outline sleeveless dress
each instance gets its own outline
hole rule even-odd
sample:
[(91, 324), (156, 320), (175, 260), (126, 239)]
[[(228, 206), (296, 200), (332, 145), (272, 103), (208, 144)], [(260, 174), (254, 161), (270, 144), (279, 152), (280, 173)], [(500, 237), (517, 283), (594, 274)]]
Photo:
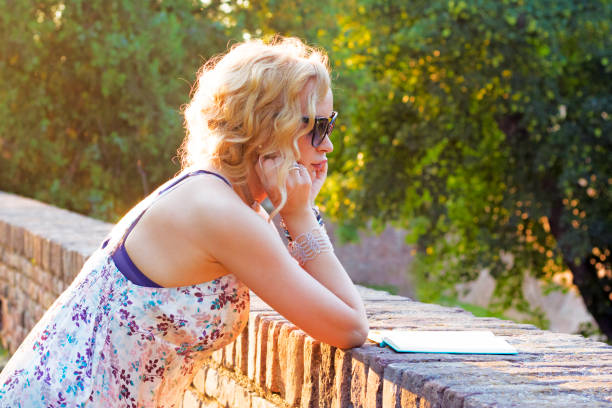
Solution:
[(62, 293), (28, 335), (0, 374), (0, 407), (22, 408), (97, 407), (181, 407), (184, 392), (211, 352), (233, 341), (245, 328), (249, 312), (249, 289), (231, 273), (208, 282), (182, 287), (160, 287), (135, 268), (124, 250), (123, 241), (148, 207), (160, 196), (191, 176), (210, 172), (200, 170), (179, 176), (162, 186), (127, 214), (114, 230), (115, 242), (110, 238), (89, 258), (71, 285)]

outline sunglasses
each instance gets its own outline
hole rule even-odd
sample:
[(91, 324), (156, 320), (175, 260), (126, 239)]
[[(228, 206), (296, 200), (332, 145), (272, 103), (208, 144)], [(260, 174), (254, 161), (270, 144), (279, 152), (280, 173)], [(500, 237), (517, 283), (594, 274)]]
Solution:
[[(334, 124), (336, 119), (339, 113), (333, 110), (331, 117), (314, 118), (314, 125), (312, 130), (310, 133), (312, 136), (311, 145), (316, 148), (322, 144), (325, 139), (325, 137), (329, 137), (334, 128)], [(309, 117), (303, 117), (302, 121), (307, 124), (309, 123)]]

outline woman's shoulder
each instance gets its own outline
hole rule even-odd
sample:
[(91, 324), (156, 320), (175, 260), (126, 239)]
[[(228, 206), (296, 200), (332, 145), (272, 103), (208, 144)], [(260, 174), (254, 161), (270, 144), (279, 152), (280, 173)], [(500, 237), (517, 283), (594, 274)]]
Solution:
[(208, 230), (217, 226), (222, 227), (239, 223), (246, 217), (260, 217), (245, 204), (231, 186), (223, 179), (213, 174), (199, 173), (190, 176), (174, 189), (168, 192), (163, 206), (168, 215), (174, 214), (175, 219), (182, 220), (186, 226), (196, 228), (206, 225)]

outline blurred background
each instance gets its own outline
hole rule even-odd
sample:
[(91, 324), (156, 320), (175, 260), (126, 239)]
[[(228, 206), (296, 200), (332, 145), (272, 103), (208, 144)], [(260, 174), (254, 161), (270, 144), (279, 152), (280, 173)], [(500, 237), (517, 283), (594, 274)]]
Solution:
[(0, 188), (110, 222), (116, 222), (131, 206), (180, 169), (175, 155), (184, 134), (180, 107), (188, 101), (195, 74), (204, 61), (243, 39), (294, 35), (329, 52), (336, 108), (340, 113), (332, 139), (336, 150), (330, 157), (330, 173), (319, 203), (337, 243), (337, 251), (355, 281), (427, 302), (461, 306), (479, 315), (496, 316), (534, 323), (541, 327), (612, 339), (612, 267), (609, 256), (612, 233), (612, 2), (608, 0), (432, 0), (236, 1), (0, 0)]

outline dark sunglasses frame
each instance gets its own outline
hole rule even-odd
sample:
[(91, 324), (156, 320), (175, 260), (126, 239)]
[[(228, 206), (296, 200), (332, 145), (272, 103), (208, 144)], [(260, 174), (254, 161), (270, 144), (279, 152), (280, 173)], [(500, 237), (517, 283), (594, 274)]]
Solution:
[[(331, 117), (320, 117), (314, 119), (314, 125), (312, 130), (310, 133), (312, 136), (311, 141), (311, 145), (316, 148), (320, 146), (326, 138), (324, 137), (329, 137), (334, 128), (334, 124), (336, 119), (338, 115), (338, 111), (332, 111)], [(307, 124), (309, 123), (309, 117), (303, 117), (302, 121)]]

